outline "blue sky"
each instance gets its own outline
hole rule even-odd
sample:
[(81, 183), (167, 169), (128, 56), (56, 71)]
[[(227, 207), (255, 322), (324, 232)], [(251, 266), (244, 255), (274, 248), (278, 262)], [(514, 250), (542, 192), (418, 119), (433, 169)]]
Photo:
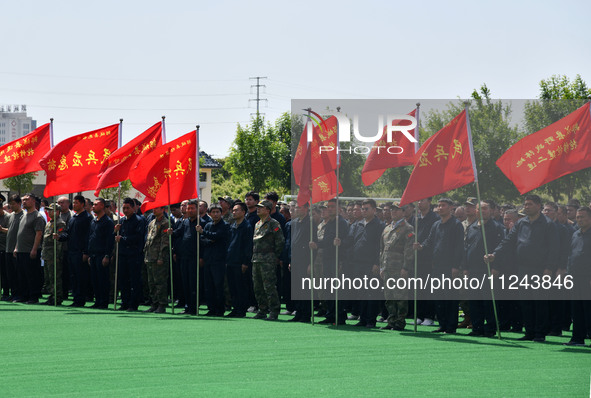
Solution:
[(267, 76), (262, 97), (269, 100), (261, 109), (271, 121), (290, 108), (291, 98), (414, 98), (437, 99), (464, 97), (485, 82), (495, 98), (536, 98), (539, 81), (554, 74), (580, 75), (591, 84), (591, 41), (589, 31), (590, 2), (510, 1), (481, 2), (467, 1), (430, 2), (358, 1), (293, 2), (183, 1), (164, 2), (145, 1), (103, 1), (96, 3), (73, 1), (2, 2), (0, 82), (0, 104), (28, 104), (28, 113), (42, 124), (55, 117), (55, 142), (75, 134), (112, 124), (124, 118), (124, 143), (165, 116), (169, 141), (201, 125), (201, 148), (214, 156), (226, 156), (238, 123), (248, 123), (254, 108), (251, 76)]

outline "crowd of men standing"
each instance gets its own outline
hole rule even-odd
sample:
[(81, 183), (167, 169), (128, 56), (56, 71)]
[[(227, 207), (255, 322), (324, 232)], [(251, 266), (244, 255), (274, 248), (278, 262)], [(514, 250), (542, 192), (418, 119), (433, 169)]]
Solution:
[[(241, 201), (225, 196), (211, 206), (201, 200), (186, 200), (167, 209), (161, 206), (142, 216), (137, 200), (124, 198), (120, 214), (114, 202), (99, 198), (92, 202), (79, 195), (50, 204), (30, 194), (10, 196), (0, 211), (0, 260), (2, 300), (36, 305), (45, 291), (49, 296), (43, 304), (59, 305), (72, 294), (72, 307), (84, 307), (90, 301), (95, 309), (107, 309), (121, 294), (118, 310), (138, 311), (140, 304), (149, 306), (146, 312), (165, 313), (170, 304), (183, 309), (181, 314), (197, 315), (198, 305), (207, 304), (207, 316), (245, 317), (248, 312), (255, 312), (254, 319), (278, 320), (282, 300), (293, 322), (309, 322), (315, 309), (321, 324), (345, 324), (347, 319), (356, 321), (355, 326), (374, 328), (379, 320), (386, 323), (381, 329), (404, 330), (410, 313), (408, 290), (367, 291), (365, 299), (336, 301), (319, 291), (314, 300), (291, 300), (291, 274), (308, 275), (312, 274), (335, 278), (340, 272), (352, 277), (405, 278), (414, 273), (415, 251), (419, 277), (434, 273), (456, 277), (488, 273), (488, 263), (493, 275), (572, 275), (577, 278), (571, 301), (567, 295), (563, 300), (534, 299), (497, 301), (499, 329), (525, 333), (522, 339), (543, 342), (547, 335), (559, 336), (573, 324), (572, 345), (582, 345), (591, 332), (591, 301), (587, 300), (591, 286), (591, 209), (571, 200), (565, 207), (551, 202), (543, 204), (537, 195), (526, 195), (521, 210), (511, 205), (497, 206), (493, 201), (468, 198), (463, 205), (441, 197), (434, 207), (431, 198), (420, 200), (416, 207), (389, 202), (378, 207), (374, 200), (354, 201), (338, 208), (336, 200), (312, 207), (281, 203), (276, 192), (268, 192), (262, 201), (257, 192), (248, 192)], [(494, 336), (497, 328), (490, 293), (485, 289), (481, 296), (467, 300), (419, 300), (417, 307), (417, 323), (430, 326), (439, 321), (435, 333), (455, 333), (458, 327), (472, 327), (471, 336)], [(464, 321), (459, 323), (458, 308), (464, 312)]]

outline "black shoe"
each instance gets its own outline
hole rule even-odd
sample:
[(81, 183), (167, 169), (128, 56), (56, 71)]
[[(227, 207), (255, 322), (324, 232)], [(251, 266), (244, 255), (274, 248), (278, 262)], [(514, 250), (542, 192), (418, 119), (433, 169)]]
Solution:
[(276, 313), (271, 312), (271, 314), (270, 312), (267, 318), (268, 321), (276, 321), (278, 318), (278, 314)]
[(25, 303), (28, 304), (38, 304), (39, 302), (39, 300), (37, 299), (33, 299), (29, 300)]
[(517, 339), (519, 341), (532, 341), (534, 340), (534, 336), (529, 335), (525, 335)]
[(445, 331), (446, 330), (442, 328), (438, 328), (438, 329), (432, 331), (432, 333), (444, 333)]
[(96, 303), (91, 306), (88, 308), (97, 309), (101, 307), (99, 304), (98, 304)]
[(68, 306), (71, 307), (81, 308), (85, 307), (85, 303), (77, 303), (75, 302), (71, 304)]
[(393, 326), (385, 325), (387, 326), (383, 326), (378, 329), (382, 330), (394, 330), (394, 327)]
[(159, 313), (157, 314), (166, 313), (166, 306), (164, 305), (159, 305), (154, 311), (154, 313)]
[(267, 319), (267, 315), (266, 314), (261, 312), (257, 312), (255, 316), (251, 319)]
[(456, 330), (447, 330), (442, 333), (446, 334), (456, 334)]
[(298, 322), (303, 323), (311, 323), (311, 318), (309, 317), (302, 317), (300, 318), (299, 318)]
[(0, 301), (11, 301), (10, 296), (2, 296), (0, 299)]
[(471, 332), (467, 334), (467, 336), (476, 337), (484, 337), (484, 333), (478, 332), (473, 330), (472, 332), (471, 330)]
[(191, 311), (187, 309), (184, 310), (178, 314), (182, 315), (196, 315), (196, 312), (195, 311)]
[(366, 325), (366, 323), (361, 321), (359, 321), (359, 322), (353, 325), (353, 326), (358, 327), (365, 327)]
[(334, 323), (334, 319), (331, 319), (327, 318), (321, 321), (317, 322), (317, 324), (325, 324), (332, 325)]
[(138, 309), (134, 307), (130, 307), (125, 311), (130, 312), (136, 312), (137, 310)]
[(376, 326), (376, 324), (374, 323), (369, 323), (365, 324), (365, 327), (368, 328), (375, 328)]
[(562, 336), (562, 331), (552, 331), (548, 333), (547, 336)]
[(217, 313), (211, 310), (207, 312), (204, 316), (213, 317), (213, 316), (217, 316)]
[(573, 341), (572, 340), (570, 341), (562, 344), (565, 346), (579, 346), (583, 347), (585, 346), (584, 342), (581, 342)]
[(289, 322), (301, 322), (299, 321), (303, 318), (302, 317), (297, 315), (292, 318), (287, 320)]
[(149, 313), (151, 313), (155, 312), (158, 307), (157, 305), (153, 305), (148, 309), (143, 312)]
[(236, 317), (237, 313), (235, 311), (231, 311), (231, 312), (223, 316), (228, 318), (232, 318)]
[(535, 342), (545, 342), (545, 337), (536, 337), (532, 340)]

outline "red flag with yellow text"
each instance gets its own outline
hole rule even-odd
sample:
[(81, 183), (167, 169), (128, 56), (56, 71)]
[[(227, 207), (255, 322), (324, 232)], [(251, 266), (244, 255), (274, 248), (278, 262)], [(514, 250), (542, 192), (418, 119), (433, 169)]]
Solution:
[[(392, 168), (405, 166), (414, 164), (415, 160), (415, 143), (403, 137), (397, 138), (392, 137), (391, 142), (388, 142), (387, 126), (384, 126), (383, 133), (379, 140), (375, 142), (368, 156), (361, 173), (362, 180), (364, 185), (368, 186), (374, 183), (387, 169)], [(396, 126), (411, 125), (410, 120), (392, 120), (392, 126)], [(416, 108), (411, 112), (407, 114), (415, 118), (416, 112)], [(414, 135), (417, 139), (417, 134)]]
[(186, 199), (198, 198), (196, 167), (198, 160), (197, 155), (197, 136), (195, 130), (151, 151), (139, 160), (129, 175), (132, 186), (145, 195), (146, 199), (140, 208), (144, 212), (157, 207), (179, 202)]
[(110, 126), (70, 137), (54, 146), (39, 162), (41, 166), (47, 175), (46, 184), (44, 195), (46, 197), (95, 189), (98, 182), (98, 175), (102, 166), (107, 160), (111, 153), (117, 149), (118, 143), (119, 123)]
[(475, 169), (471, 153), (471, 141), (465, 109), (447, 125), (427, 140), (421, 147), (416, 155), (416, 162), (406, 188), (402, 196), (400, 205), (406, 204), (455, 189), (475, 181)]
[(589, 102), (572, 113), (552, 124), (538, 131), (523, 138), (512, 146), (497, 160), (496, 164), (501, 170), (514, 184), (521, 194), (528, 192), (560, 177), (591, 166), (591, 103)]
[(325, 120), (320, 118), (320, 115), (315, 114), (320, 119), (312, 129), (312, 137), (310, 142), (308, 142), (308, 135), (309, 127), (307, 122), (304, 128), (292, 164), (295, 182), (299, 185), (303, 176), (306, 164), (311, 162), (311, 167), (310, 172), (313, 180), (314, 179), (335, 170), (337, 166), (336, 154), (337, 142), (337, 118), (332, 116)]
[(11, 177), (36, 171), (42, 170), (39, 161), (50, 149), (50, 123), (41, 126), (30, 133), (18, 139), (8, 143), (0, 147), (0, 179)]
[[(311, 198), (313, 203), (330, 199), (336, 196), (337, 188), (337, 181), (335, 173), (337, 160), (337, 118), (332, 116), (325, 120), (318, 114), (311, 112), (315, 117), (316, 126), (311, 127), (311, 122), (305, 124), (292, 164), (295, 182), (299, 187), (297, 202), (301, 205), (309, 202)], [(311, 141), (308, 143), (308, 133), (311, 129), (312, 133)], [(342, 187), (338, 183), (339, 193), (342, 192)]]
[(159, 122), (154, 125), (125, 145), (113, 152), (106, 161), (102, 165), (98, 183), (96, 187), (95, 196), (98, 196), (101, 189), (117, 186), (119, 182), (127, 180), (130, 172), (140, 158), (162, 144), (162, 122)]

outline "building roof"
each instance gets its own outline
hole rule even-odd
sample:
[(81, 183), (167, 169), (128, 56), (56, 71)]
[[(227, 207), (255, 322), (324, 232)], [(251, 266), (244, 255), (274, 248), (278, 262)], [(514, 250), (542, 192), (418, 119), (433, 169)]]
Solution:
[(199, 153), (200, 159), (203, 159), (203, 163), (201, 163), (201, 167), (215, 169), (222, 168), (222, 165), (210, 156), (205, 152), (204, 151), (200, 151)]

